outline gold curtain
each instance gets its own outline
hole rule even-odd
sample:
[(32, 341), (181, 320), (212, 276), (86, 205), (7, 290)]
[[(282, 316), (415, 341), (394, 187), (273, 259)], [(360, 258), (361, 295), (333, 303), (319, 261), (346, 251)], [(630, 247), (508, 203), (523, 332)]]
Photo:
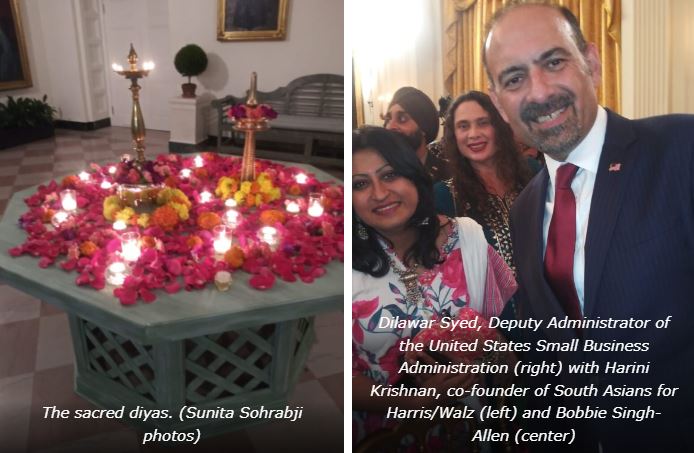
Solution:
[[(488, 91), (488, 83), (482, 62), (482, 51), (485, 34), (485, 25), (495, 12), (508, 3), (525, 3), (529, 0), (444, 0), (443, 9), (443, 41), (444, 88), (454, 97), (470, 90)], [(562, 5), (570, 9), (577, 17), (587, 41), (595, 43), (601, 56), (602, 70), (602, 83), (598, 93), (598, 98), (601, 104), (619, 113), (621, 109), (620, 67), (621, 25), (621, 0), (550, 0), (546, 3)]]

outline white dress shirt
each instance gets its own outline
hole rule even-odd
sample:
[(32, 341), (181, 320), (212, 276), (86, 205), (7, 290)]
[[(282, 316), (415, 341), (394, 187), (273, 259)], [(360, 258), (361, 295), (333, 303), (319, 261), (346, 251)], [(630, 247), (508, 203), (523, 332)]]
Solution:
[[(607, 117), (606, 111), (599, 105), (595, 121), (588, 134), (568, 156), (565, 163), (571, 163), (577, 166), (578, 170), (572, 182), (571, 187), (576, 199), (576, 240), (575, 245), (573, 275), (578, 298), (582, 313), (584, 309), (585, 244), (591, 203), (598, 167), (606, 133)], [(556, 171), (564, 162), (557, 161), (545, 154), (550, 181), (547, 193), (543, 226), (543, 257), (546, 249), (548, 232), (554, 207)]]

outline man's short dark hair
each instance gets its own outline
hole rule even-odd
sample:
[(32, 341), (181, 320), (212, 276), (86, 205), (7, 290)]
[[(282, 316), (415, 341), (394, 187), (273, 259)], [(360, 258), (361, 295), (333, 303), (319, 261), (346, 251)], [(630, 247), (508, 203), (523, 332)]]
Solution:
[(485, 37), (482, 48), (482, 56), (483, 64), (489, 80), (492, 85), (495, 84), (488, 67), (486, 55), (486, 43), (492, 29), (501, 18), (511, 11), (519, 7), (530, 5), (544, 6), (555, 10), (559, 12), (569, 25), (571, 29), (574, 41), (578, 49), (582, 54), (586, 51), (588, 44), (584, 36), (577, 18), (570, 9), (564, 6), (542, 3), (511, 3), (496, 11), (487, 24), (485, 31)]

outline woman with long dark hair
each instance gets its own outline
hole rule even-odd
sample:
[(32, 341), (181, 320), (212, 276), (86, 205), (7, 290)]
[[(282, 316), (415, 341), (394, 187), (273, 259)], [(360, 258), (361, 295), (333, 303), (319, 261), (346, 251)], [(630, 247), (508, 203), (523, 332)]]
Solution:
[(487, 240), (504, 259), (508, 265), (512, 267), (512, 248), (509, 224), (510, 207), (520, 192), (531, 179), (533, 172), (518, 150), (510, 125), (504, 121), (487, 94), (476, 91), (471, 91), (458, 97), (449, 108), (444, 127), (445, 154), (450, 164), (450, 170), (454, 177), (446, 184), (440, 183), (435, 186), (437, 211), (450, 216), (469, 216), (482, 225)]
[[(512, 272), (497, 253), (487, 244), (480, 226), (469, 218), (454, 219), (435, 214), (432, 180), (410, 146), (399, 134), (381, 128), (367, 127), (353, 132), (353, 170), (352, 181), (353, 227), (352, 318), (354, 435), (356, 443), (371, 431), (386, 427), (394, 422), (384, 416), (388, 407), (419, 409), (443, 403), (432, 397), (371, 396), (373, 385), (394, 385), (407, 377), (399, 371), (404, 359), (398, 344), (415, 336), (422, 328), (417, 326), (402, 327), (397, 321), (438, 319), (444, 316), (455, 317), (463, 308), (471, 308), (486, 318), (499, 315), (516, 288)], [(442, 390), (469, 385), (477, 377), (466, 374), (432, 374), (418, 377), (418, 386)], [(426, 363), (434, 363), (434, 359), (425, 352), (419, 352), (416, 358)]]

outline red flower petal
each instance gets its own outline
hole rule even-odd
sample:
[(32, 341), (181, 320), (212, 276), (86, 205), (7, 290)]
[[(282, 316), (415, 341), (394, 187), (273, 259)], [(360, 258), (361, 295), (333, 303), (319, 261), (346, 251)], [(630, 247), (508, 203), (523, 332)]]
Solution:
[(275, 276), (268, 271), (254, 276), (249, 280), (249, 284), (256, 289), (263, 290), (271, 288), (275, 282)]
[(139, 294), (142, 298), (144, 302), (149, 303), (154, 302), (152, 301), (156, 300), (156, 295), (152, 292), (145, 288), (141, 288), (139, 291)]
[(182, 267), (179, 259), (170, 259), (166, 261), (166, 267), (168, 271), (169, 272), (173, 275), (176, 276), (181, 275), (182, 271)]
[(136, 303), (137, 297), (137, 293), (134, 289), (126, 288), (117, 288), (113, 290), (113, 295), (118, 298), (123, 305), (131, 305)]
[(180, 282), (179, 284), (176, 280), (164, 286), (164, 289), (167, 293), (172, 294), (176, 293), (176, 292), (180, 291), (181, 287)]

